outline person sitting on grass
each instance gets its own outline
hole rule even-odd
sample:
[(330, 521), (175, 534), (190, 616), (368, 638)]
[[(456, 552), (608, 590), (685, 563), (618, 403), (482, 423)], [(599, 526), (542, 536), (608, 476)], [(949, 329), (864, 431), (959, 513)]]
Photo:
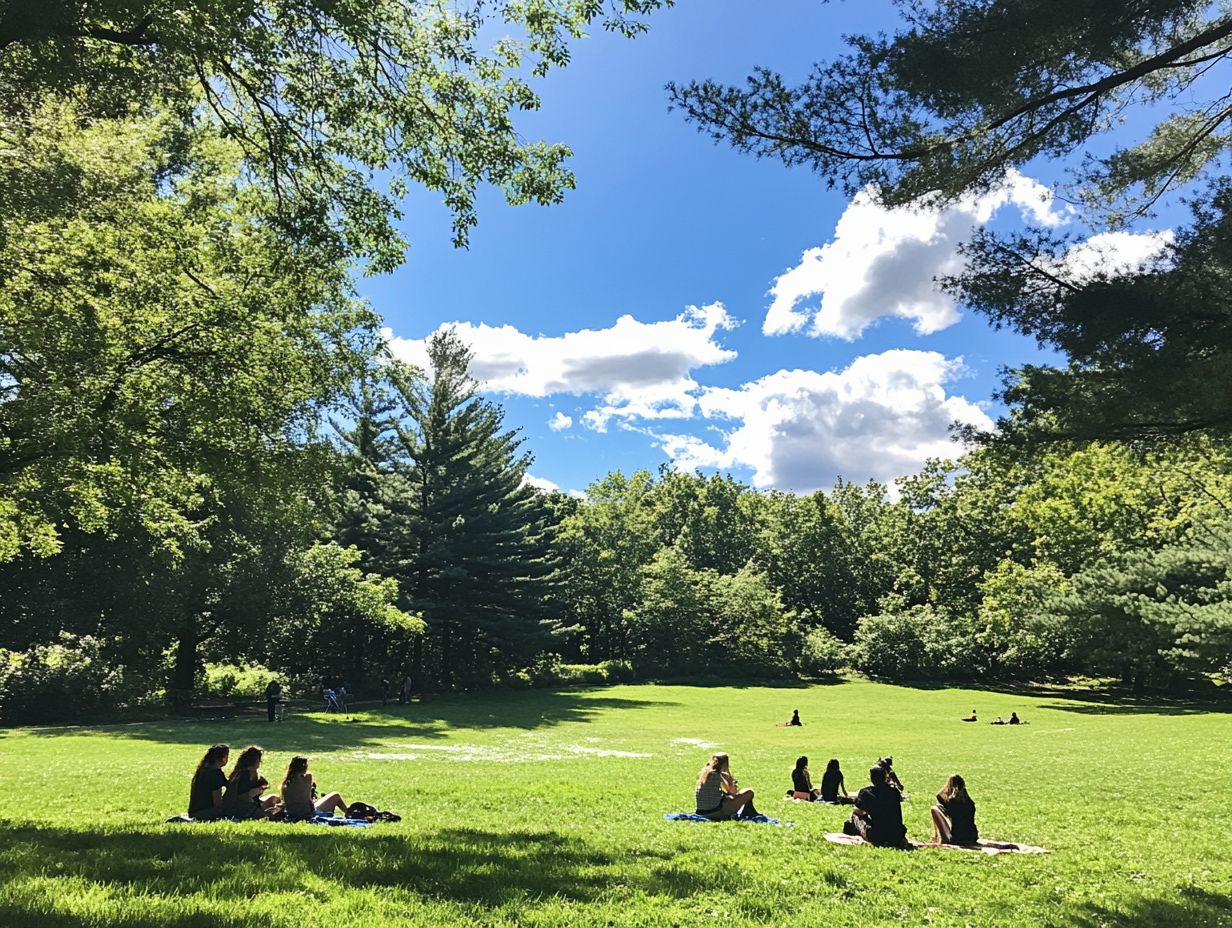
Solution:
[(789, 797), (804, 801), (819, 801), (821, 797), (821, 790), (812, 786), (810, 774), (808, 768), (808, 756), (800, 756), (797, 760), (791, 775), (793, 786), (787, 793)]
[(887, 783), (904, 795), (906, 792), (905, 788), (893, 769), (893, 758), (890, 756), (886, 756), (879, 759), (877, 765), (881, 767), (885, 770)]
[(1021, 721), (1015, 712), (1011, 712), (1011, 716), (1008, 722), (1009, 725), (1014, 725), (1027, 724)]
[(989, 724), (999, 726), (1010, 724), (1000, 716), (998, 716)]
[(221, 807), (221, 815), (229, 819), (240, 820), (269, 817), (276, 811), (280, 801), (275, 795), (262, 796), (263, 791), (269, 786), (268, 780), (260, 774), (259, 769), (264, 750), (252, 744), (242, 751), (227, 781), (227, 788)]
[(782, 723), (777, 723), (775, 727), (798, 727), (803, 726), (799, 716), (799, 710), (795, 709), (791, 718), (789, 721)]
[(949, 777), (936, 797), (938, 803), (931, 808), (933, 827), (933, 844), (974, 845), (978, 843), (979, 837), (975, 821), (976, 806), (967, 791), (962, 776), (956, 773)]
[(227, 784), (227, 778), (223, 770), (229, 758), (229, 746), (221, 743), (212, 745), (207, 751), (198, 766), (192, 779), (187, 813), (191, 818), (204, 821), (218, 817), (223, 798), (224, 790)]
[(837, 759), (830, 759), (823, 774), (820, 790), (820, 801), (835, 804), (849, 804), (854, 801), (847, 793), (845, 789), (844, 777)]
[(310, 819), (319, 813), (333, 814), (337, 809), (345, 816), (349, 807), (338, 792), (332, 792), (321, 798), (317, 798), (313, 776), (308, 770), (308, 757), (297, 755), (291, 759), (281, 786), (281, 797), (288, 821), (302, 821)]
[(871, 785), (860, 790), (855, 799), (855, 807), (845, 829), (845, 833), (858, 835), (870, 844), (888, 847), (908, 847), (905, 827), (902, 818), (901, 804), (903, 799), (901, 792), (888, 782), (887, 769), (879, 764), (871, 768), (869, 774)]
[(976, 710), (973, 708), (970, 716), (962, 718), (961, 721), (966, 722), (978, 722)]
[(754, 817), (759, 814), (753, 806), (754, 791), (750, 789), (739, 790), (737, 782), (730, 772), (730, 760), (728, 754), (720, 752), (713, 755), (708, 763), (700, 770), (695, 789), (695, 809), (697, 814), (715, 821)]

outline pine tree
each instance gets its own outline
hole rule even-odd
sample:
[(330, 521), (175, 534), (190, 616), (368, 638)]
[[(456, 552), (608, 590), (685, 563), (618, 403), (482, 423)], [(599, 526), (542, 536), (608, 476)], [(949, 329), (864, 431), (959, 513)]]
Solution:
[(427, 620), (441, 684), (454, 685), (465, 666), (468, 679), (481, 679), (517, 655), (530, 655), (543, 641), (544, 632), (537, 611), (554, 569), (550, 552), (549, 515), (536, 490), (523, 482), (531, 457), (521, 453), (517, 431), (504, 431), (502, 408), (478, 396), (476, 383), (467, 372), (472, 354), (451, 330), (437, 333), (430, 342), (428, 375), (401, 388), (410, 422), (398, 432), (405, 454), (399, 467), (405, 478), (403, 525), (419, 542), (401, 577), (414, 609)]

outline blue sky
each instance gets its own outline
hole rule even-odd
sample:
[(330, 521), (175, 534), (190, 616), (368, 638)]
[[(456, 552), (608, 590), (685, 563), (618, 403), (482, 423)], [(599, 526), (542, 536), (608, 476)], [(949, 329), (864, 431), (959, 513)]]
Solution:
[[(1025, 213), (1080, 233), (1033, 178), (1056, 179), (1030, 170), (1000, 196), (953, 211), (904, 217), (851, 201), (809, 172), (755, 159), (713, 143), (667, 109), (666, 81), (708, 77), (739, 82), (756, 64), (770, 65), (793, 79), (840, 50), (842, 33), (891, 28), (896, 21), (887, 2), (823, 4), (817, 0), (686, 0), (653, 19), (650, 32), (632, 42), (602, 33), (575, 46), (573, 63), (540, 84), (543, 108), (520, 123), (524, 136), (568, 143), (579, 186), (557, 207), (507, 207), (497, 192), (485, 191), (469, 250), (451, 248), (448, 214), (427, 193), (409, 199), (403, 231), (412, 244), (406, 264), (392, 275), (361, 281), (361, 291), (386, 318), (396, 351), (415, 360), (423, 339), (443, 323), (456, 323), (477, 349), (476, 369), (536, 458), (531, 474), (564, 489), (580, 489), (609, 470), (674, 465), (728, 471), (758, 486), (804, 491), (831, 486), (835, 477), (888, 479), (913, 470), (930, 454), (958, 452), (947, 440), (947, 423), (992, 415), (998, 368), (1040, 357), (1031, 340), (1000, 331), (934, 293), (931, 283), (978, 218), (1013, 225)], [(1149, 254), (1153, 238), (1112, 243)]]

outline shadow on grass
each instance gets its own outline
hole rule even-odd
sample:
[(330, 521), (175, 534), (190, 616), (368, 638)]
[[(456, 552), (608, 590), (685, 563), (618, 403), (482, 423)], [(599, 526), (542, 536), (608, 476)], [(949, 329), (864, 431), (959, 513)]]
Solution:
[(1045, 709), (1095, 715), (1103, 714), (1112, 715), (1187, 715), (1232, 713), (1232, 699), (1182, 697), (1172, 698), (1162, 695), (1141, 696), (1113, 689), (1087, 689), (1046, 684), (1018, 684), (1002, 682), (983, 683), (970, 681), (946, 682), (913, 681), (907, 684), (880, 680), (876, 682), (906, 690), (918, 690), (931, 692), (947, 690), (981, 692), (991, 697), (1068, 700), (1068, 702), (1038, 703), (1030, 708)]
[[(551, 831), (494, 832), (475, 828), (453, 828), (425, 835), (334, 830), (310, 825), (288, 826), (282, 831), (226, 825), (191, 825), (112, 832), (1, 823), (5, 837), (0, 855), (0, 923), (8, 928), (29, 925), (54, 927), (83, 924), (71, 908), (71, 899), (84, 883), (103, 900), (94, 899), (90, 923), (145, 928), (205, 925), (240, 928), (240, 924), (210, 913), (266, 892), (301, 894), (307, 902), (343, 896), (350, 889), (398, 889), (424, 899), (494, 908), (507, 904), (553, 898), (583, 903), (597, 900), (610, 890), (630, 888), (654, 895), (680, 897), (717, 890), (739, 890), (740, 877), (706, 868), (684, 871), (667, 850), (641, 850), (642, 866), (630, 872), (627, 860), (585, 840)], [(127, 915), (147, 897), (163, 900), (174, 914), (151, 910), (147, 917)], [(98, 908), (113, 912), (99, 919)], [(245, 927), (261, 923), (246, 918)]]
[(1192, 887), (1181, 890), (1173, 896), (1136, 899), (1117, 909), (1100, 906), (1087, 906), (1073, 921), (1074, 928), (1221, 928), (1232, 924), (1232, 899), (1225, 895)]
[(673, 702), (590, 695), (567, 691), (541, 691), (495, 695), (476, 694), (434, 698), (426, 702), (374, 709), (348, 719), (340, 715), (317, 713), (288, 715), (284, 722), (270, 724), (263, 714), (199, 720), (168, 720), (120, 725), (29, 729), (40, 736), (60, 736), (100, 730), (121, 738), (181, 744), (207, 745), (217, 741), (233, 744), (256, 743), (271, 751), (311, 752), (316, 749), (360, 748), (403, 738), (424, 739), (444, 738), (452, 730), (518, 729), (526, 731), (573, 722), (585, 722), (600, 713), (677, 705)]

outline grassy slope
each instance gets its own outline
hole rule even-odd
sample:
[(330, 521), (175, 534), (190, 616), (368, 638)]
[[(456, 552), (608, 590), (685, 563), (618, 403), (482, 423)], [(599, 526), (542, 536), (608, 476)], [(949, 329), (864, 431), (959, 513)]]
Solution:
[[(918, 690), (852, 683), (810, 689), (643, 687), (443, 699), (350, 721), (309, 715), (273, 727), (261, 720), (152, 724), (101, 729), (0, 732), (0, 920), (2, 926), (252, 926), (511, 925), (872, 924), (1108, 926), (1232, 926), (1232, 860), (1228, 848), (1232, 715), (1110, 706), (956, 690)], [(950, 771), (966, 775), (985, 836), (1047, 845), (1050, 857), (998, 857), (930, 850), (909, 853), (828, 845), (821, 835), (840, 828), (842, 810), (781, 801), (796, 754), (808, 753), (816, 781), (828, 756), (841, 758), (851, 788), (859, 785), (870, 760), (888, 751), (912, 795), (904, 813), (912, 837), (927, 838), (929, 798)], [(309, 752), (319, 785), (402, 812), (404, 822), (357, 831), (271, 824), (160, 825), (186, 798), (188, 778), (204, 746), (215, 740), (266, 745), (268, 778), (279, 779), (291, 752)], [(756, 788), (764, 812), (797, 822), (796, 828), (663, 822), (661, 813), (691, 806), (693, 778), (710, 751), (679, 738), (717, 744), (730, 751), (741, 784)], [(959, 723), (973, 705), (987, 718), (1016, 709), (1033, 724), (1017, 729)], [(793, 730), (773, 727), (798, 707), (807, 726)]]

